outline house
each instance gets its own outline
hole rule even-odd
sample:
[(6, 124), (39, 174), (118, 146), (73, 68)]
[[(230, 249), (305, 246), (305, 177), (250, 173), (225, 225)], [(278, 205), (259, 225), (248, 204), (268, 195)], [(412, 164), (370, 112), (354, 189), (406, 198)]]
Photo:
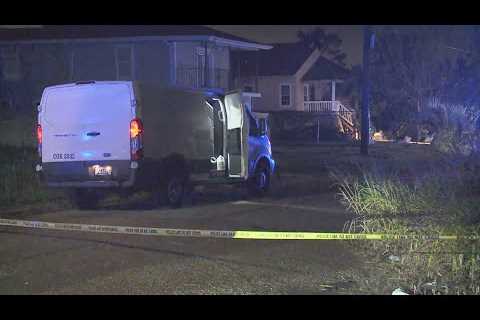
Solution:
[(325, 123), (334, 123), (336, 130), (341, 133), (356, 134), (357, 129), (355, 124), (353, 107), (348, 107), (349, 97), (342, 92), (342, 84), (349, 75), (349, 70), (323, 57), (318, 49), (311, 48), (301, 43), (284, 43), (280, 44), (273, 44), (273, 49), (254, 52), (235, 52), (232, 56), (232, 65), (236, 87), (248, 88), (260, 93), (263, 97), (255, 103), (255, 111), (259, 112), (280, 113), (287, 114), (290, 118), (294, 115), (304, 123), (307, 119)]
[(0, 29), (0, 103), (5, 107), (31, 114), (35, 105), (40, 99), (43, 88), (47, 86), (61, 83), (94, 80), (138, 80), (185, 88), (212, 88), (225, 91), (234, 88), (230, 62), (231, 53), (238, 51), (254, 51), (270, 49), (271, 46), (257, 43), (202, 26), (184, 25), (72, 25), (60, 26), (50, 25), (40, 28)]

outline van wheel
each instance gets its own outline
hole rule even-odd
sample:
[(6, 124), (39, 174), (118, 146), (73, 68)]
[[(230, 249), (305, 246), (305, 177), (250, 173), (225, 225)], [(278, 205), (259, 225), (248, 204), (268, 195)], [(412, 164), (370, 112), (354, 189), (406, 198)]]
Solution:
[(71, 193), (71, 195), (72, 201), (77, 208), (81, 210), (87, 210), (96, 209), (100, 200), (100, 195), (94, 190), (80, 188), (78, 189), (74, 189)]
[(181, 207), (183, 202), (186, 191), (186, 179), (180, 174), (171, 174), (168, 178), (164, 178), (159, 185), (155, 186), (152, 192), (153, 207), (156, 208), (160, 207), (162, 205), (168, 205), (173, 208), (177, 208)]
[(168, 203), (172, 208), (176, 208), (181, 207), (185, 193), (185, 179), (178, 175), (173, 175), (168, 178), (166, 183), (165, 190), (166, 199)]
[(270, 171), (267, 165), (262, 161), (257, 165), (254, 176), (247, 181), (247, 188), (250, 195), (255, 196), (264, 196), (268, 192), (270, 185)]

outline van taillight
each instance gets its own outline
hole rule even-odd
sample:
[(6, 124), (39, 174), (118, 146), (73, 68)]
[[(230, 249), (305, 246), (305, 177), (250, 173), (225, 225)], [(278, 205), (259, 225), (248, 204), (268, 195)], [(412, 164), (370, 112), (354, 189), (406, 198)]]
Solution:
[(142, 158), (143, 156), (143, 125), (140, 119), (136, 118), (130, 122), (130, 137), (131, 155), (131, 159), (134, 160), (138, 160)]
[(42, 128), (40, 124), (38, 124), (37, 127), (36, 131), (37, 135), (38, 151), (39, 156), (41, 157), (42, 153), (42, 145), (43, 133)]

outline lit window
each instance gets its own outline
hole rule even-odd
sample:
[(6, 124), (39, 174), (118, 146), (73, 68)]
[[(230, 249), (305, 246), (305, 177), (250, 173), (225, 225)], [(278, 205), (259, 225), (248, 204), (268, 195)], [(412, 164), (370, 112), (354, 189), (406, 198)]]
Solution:
[(21, 75), (20, 70), (20, 62), (19, 55), (18, 51), (16, 47), (11, 46), (7, 47), (1, 48), (1, 61), (2, 75), (5, 80), (16, 80), (20, 79)]
[(133, 51), (131, 46), (120, 46), (115, 48), (115, 55), (117, 71), (117, 80), (133, 80)]
[(291, 104), (291, 85), (287, 84), (282, 84), (280, 87), (280, 100), (281, 106), (290, 106)]

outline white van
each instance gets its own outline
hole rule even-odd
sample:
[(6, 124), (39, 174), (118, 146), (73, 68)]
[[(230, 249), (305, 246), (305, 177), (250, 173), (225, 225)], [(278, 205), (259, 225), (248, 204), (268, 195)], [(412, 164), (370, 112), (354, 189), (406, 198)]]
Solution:
[(47, 87), (38, 106), (38, 148), (41, 163), (36, 167), (48, 187), (71, 188), (80, 207), (93, 207), (98, 199), (98, 188), (126, 189), (150, 188), (159, 197), (165, 198), (171, 206), (177, 206), (181, 204), (187, 185), (211, 182), (225, 183), (246, 182), (250, 190), (260, 194), (267, 191), (275, 163), (271, 156), (271, 145), (267, 135), (245, 103), (246, 94), (239, 91), (224, 95), (208, 90), (186, 90), (162, 88), (153, 84), (125, 81), (90, 81)]

